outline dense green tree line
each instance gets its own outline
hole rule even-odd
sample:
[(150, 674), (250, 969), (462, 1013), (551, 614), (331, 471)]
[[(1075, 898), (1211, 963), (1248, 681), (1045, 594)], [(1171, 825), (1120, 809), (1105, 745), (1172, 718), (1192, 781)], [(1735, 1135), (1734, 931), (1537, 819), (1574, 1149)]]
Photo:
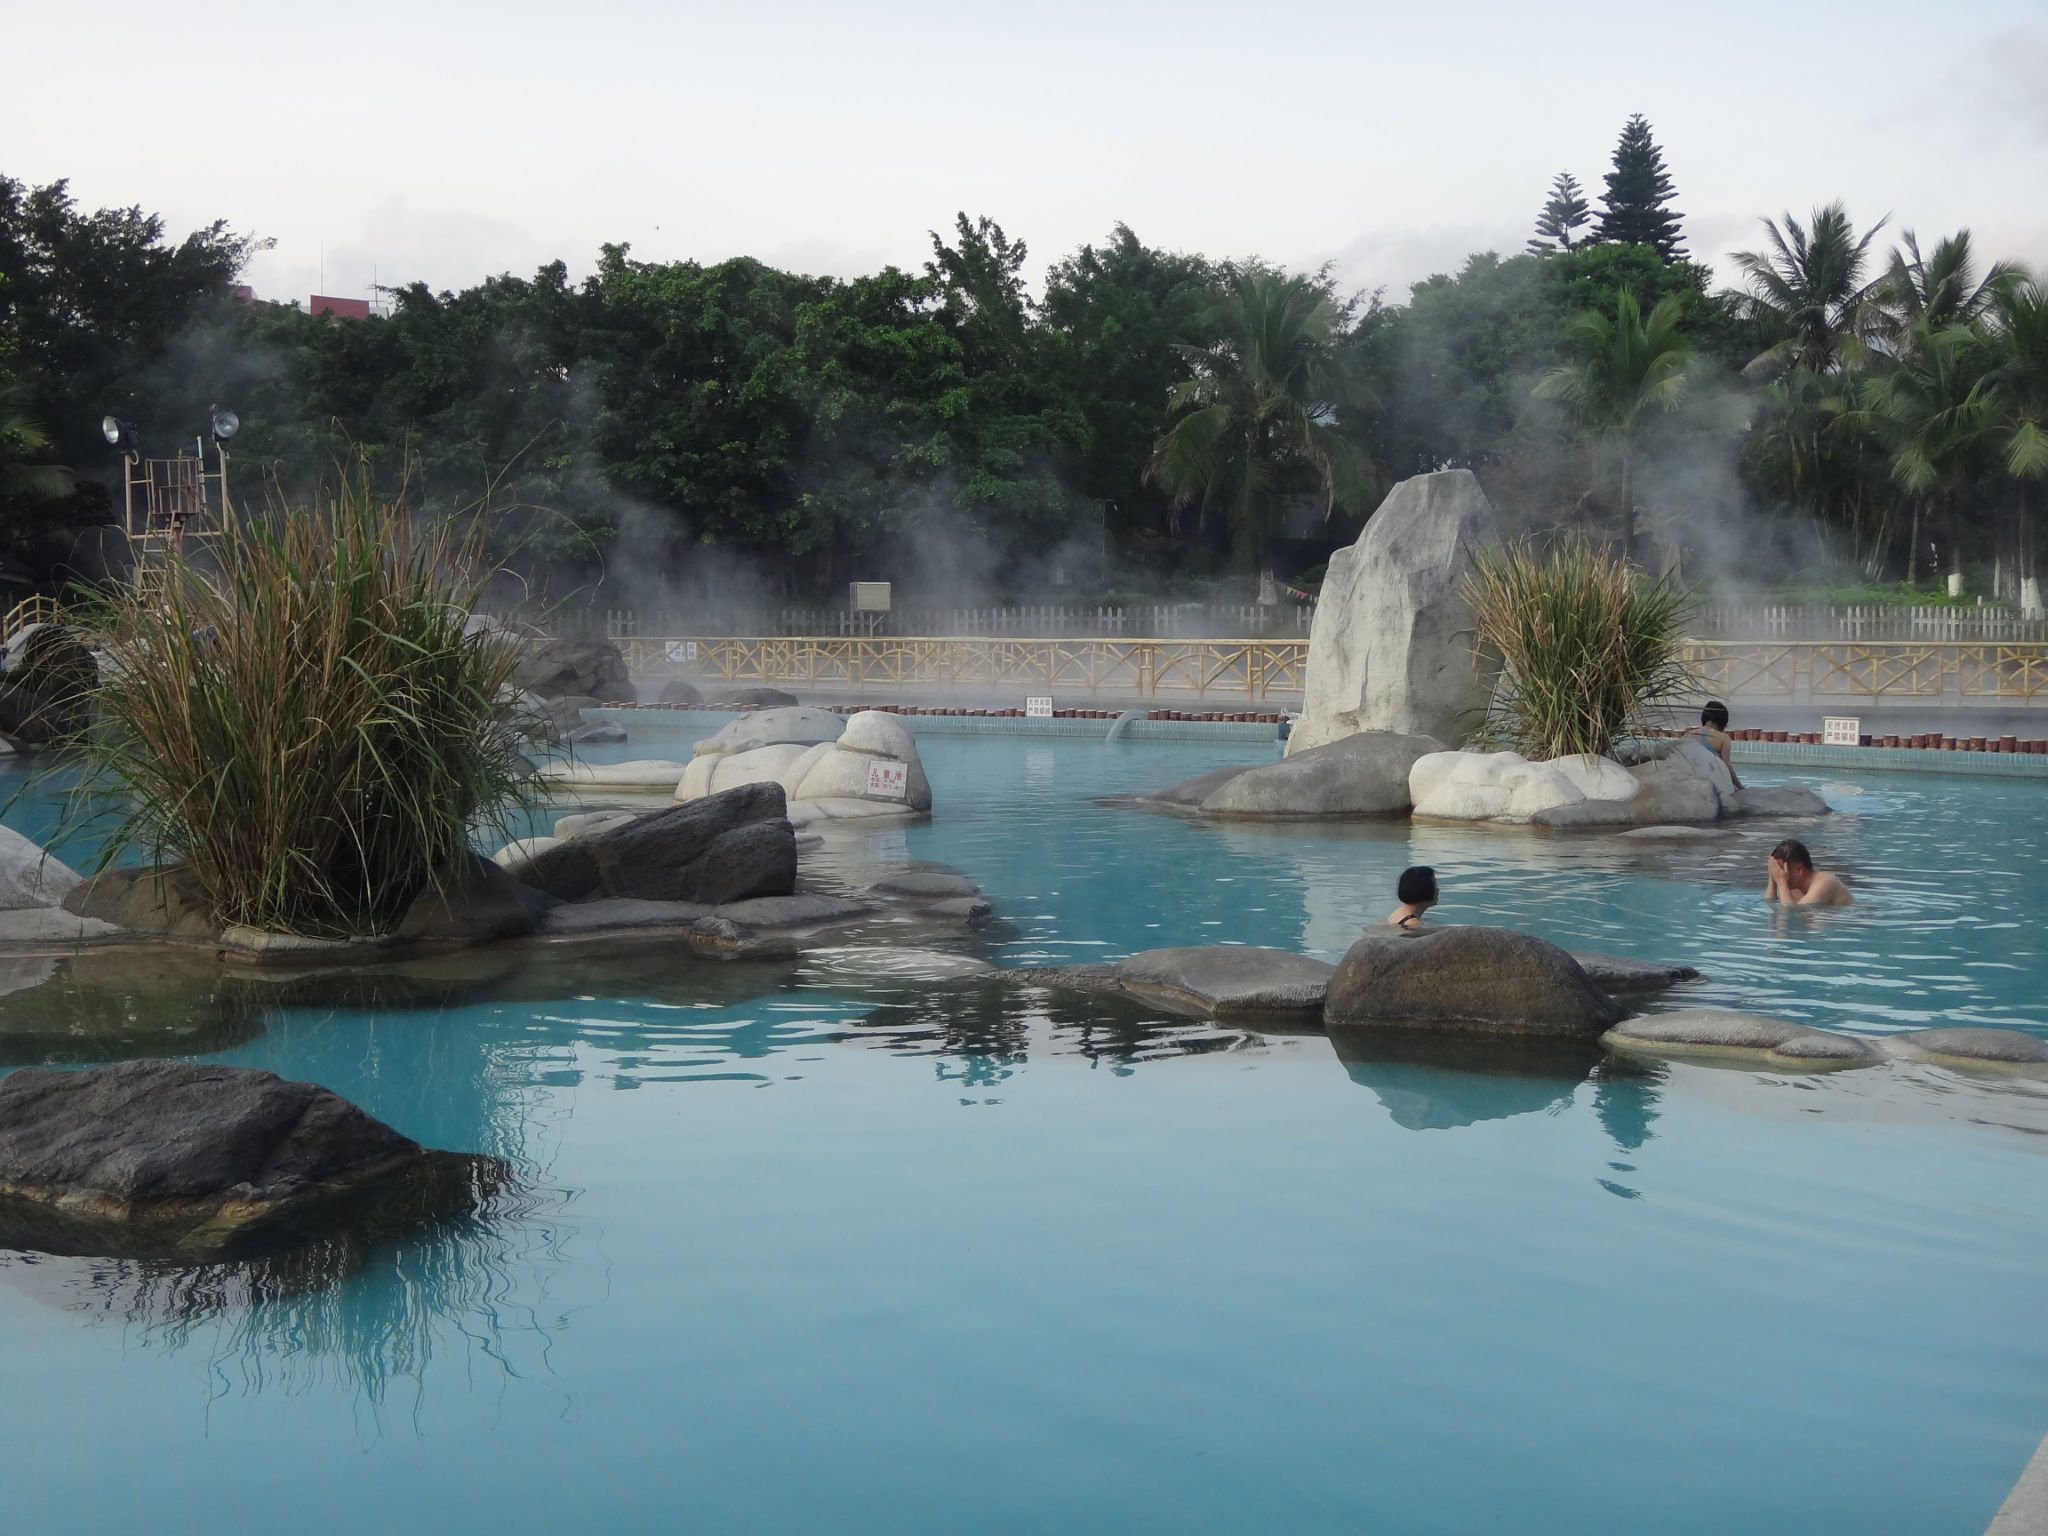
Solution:
[(2010, 267), (1980, 269), (1965, 234), (1887, 257), (1837, 209), (1773, 222), (1730, 293), (1685, 254), (1673, 183), (1645, 121), (1624, 128), (1596, 210), (1569, 172), (1557, 178), (1523, 253), (1480, 253), (1395, 302), (1338, 292), (1331, 276), (1156, 250), (1125, 227), (1049, 266), (1034, 294), (1026, 245), (989, 220), (960, 217), (921, 266), (844, 280), (784, 272), (755, 261), (647, 263), (611, 246), (581, 283), (560, 264), (451, 293), (416, 284), (389, 291), (388, 314), (357, 322), (232, 296), (255, 243), (218, 223), (175, 242), (142, 210), (83, 212), (64, 189), (0, 180), (0, 532), (17, 581), (58, 579), (71, 530), (108, 520), (117, 468), (97, 426), (107, 412), (133, 422), (151, 451), (175, 451), (220, 403), (242, 414), (234, 464), (241, 492), (298, 495), (359, 465), (432, 510), (484, 506), (500, 547), (569, 586), (602, 574), (736, 570), (702, 553), (726, 553), (789, 598), (831, 594), (849, 577), (894, 576), (936, 596), (962, 568), (991, 595), (1038, 596), (1053, 588), (1165, 590), (1267, 574), (1306, 579), (1395, 478), (1465, 464), (1528, 526), (1568, 522), (1611, 535), (1646, 561), (1752, 564), (1759, 579), (1782, 575), (1788, 550), (1883, 580), (1995, 565), (2005, 583), (2032, 564), (2028, 501), (2048, 467), (2039, 289)]

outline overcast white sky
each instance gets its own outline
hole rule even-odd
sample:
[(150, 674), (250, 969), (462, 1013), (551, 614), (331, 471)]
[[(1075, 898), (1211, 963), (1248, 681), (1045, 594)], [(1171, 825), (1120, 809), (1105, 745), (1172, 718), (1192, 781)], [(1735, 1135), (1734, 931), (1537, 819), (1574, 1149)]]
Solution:
[(1030, 244), (1032, 273), (1124, 220), (1151, 244), (1307, 266), (1333, 259), (1347, 283), (1404, 298), (1408, 284), (1481, 248), (1519, 249), (1555, 171), (1569, 168), (1595, 193), (1622, 121), (1641, 110), (1664, 148), (1694, 253), (1712, 258), (1755, 242), (1760, 217), (1842, 196), (1860, 223), (1887, 212), (1925, 237), (1969, 224), (1987, 251), (2048, 268), (2048, 6), (2037, 0), (1624, 3), (1362, 3), (1326, 8), (1155, 0), (948, 5), (912, 0), (867, 3), (427, 0), (315, 7), (225, 0), (195, 10), (139, 0), (97, 0), (91, 7), (13, 4), (5, 28), (16, 61), (0, 104), (0, 173), (38, 183), (66, 176), (86, 206), (142, 204), (181, 232), (217, 217), (278, 241), (249, 274), (261, 296), (302, 300), (317, 287), (362, 296), (374, 280), (456, 286), (560, 257), (581, 274), (608, 240), (649, 259), (755, 257), (837, 275), (920, 262), (956, 210), (988, 214)]

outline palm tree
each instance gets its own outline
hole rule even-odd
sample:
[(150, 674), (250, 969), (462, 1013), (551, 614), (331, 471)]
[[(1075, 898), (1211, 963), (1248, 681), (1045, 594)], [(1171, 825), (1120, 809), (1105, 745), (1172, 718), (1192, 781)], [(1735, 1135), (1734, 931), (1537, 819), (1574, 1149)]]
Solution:
[(1964, 229), (1938, 242), (1929, 256), (1923, 257), (1913, 230), (1903, 231), (1888, 270), (1872, 288), (1870, 330), (1895, 355), (1906, 355), (1918, 340), (1987, 318), (2000, 289), (2014, 279), (2016, 270), (2011, 263), (1996, 263), (1977, 281), (1971, 231)]
[(1983, 333), (1969, 325), (1934, 328), (1921, 322), (1900, 345), (1896, 363), (1865, 383), (1863, 391), (1867, 409), (1893, 426), (1899, 437), (1892, 458), (1892, 478), (1917, 500), (1907, 580), (1917, 580), (1921, 509), (1948, 512), (1951, 590), (1959, 589), (1961, 570), (1960, 490), (1977, 470), (1995, 418)]
[(2030, 482), (2048, 477), (2048, 286), (2015, 270), (1999, 287), (1994, 296), (1993, 366), (1989, 377), (1997, 408), (1996, 428), (2006, 471), (2019, 483), (2015, 550), (2023, 614), (2038, 617), (2043, 608), (2034, 559)]
[(1578, 361), (1550, 370), (1533, 389), (1536, 398), (1561, 400), (1572, 407), (1580, 431), (1590, 439), (1608, 441), (1618, 449), (1620, 463), (1621, 552), (1625, 561), (1634, 557), (1633, 470), (1637, 439), (1646, 414), (1653, 408), (1668, 413), (1683, 401), (1691, 346), (1679, 331), (1680, 303), (1676, 297), (1665, 298), (1644, 318), (1633, 293), (1625, 288), (1618, 294), (1614, 318), (1594, 312), (1579, 313), (1566, 324)]
[(1219, 341), (1208, 348), (1182, 347), (1193, 376), (1173, 388), (1168, 405), (1178, 418), (1157, 441), (1146, 474), (1180, 505), (1221, 506), (1230, 521), (1240, 559), (1260, 572), (1260, 601), (1273, 601), (1270, 530), (1276, 482), (1289, 467), (1304, 466), (1314, 474), (1326, 511), (1362, 509), (1376, 476), (1369, 460), (1335, 425), (1339, 409), (1366, 401), (1364, 386), (1344, 369), (1336, 352), (1344, 317), (1321, 280), (1258, 269), (1238, 271), (1212, 319)]
[(1769, 250), (1738, 253), (1733, 260), (1745, 278), (1747, 292), (1730, 296), (1738, 313), (1774, 340), (1746, 366), (1751, 375), (1772, 375), (1791, 370), (1825, 373), (1860, 360), (1862, 346), (1860, 334), (1873, 284), (1864, 278), (1871, 242), (1888, 220), (1881, 219), (1858, 238), (1843, 203), (1837, 201), (1815, 210), (1808, 228), (1787, 212), (1782, 223), (1765, 219)]

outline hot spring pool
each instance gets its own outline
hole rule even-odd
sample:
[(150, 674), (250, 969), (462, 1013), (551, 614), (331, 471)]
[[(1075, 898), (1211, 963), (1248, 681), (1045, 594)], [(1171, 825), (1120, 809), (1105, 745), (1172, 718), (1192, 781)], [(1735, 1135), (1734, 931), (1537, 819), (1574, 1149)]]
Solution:
[[(942, 977), (880, 975), (864, 956), (826, 953), (796, 966), (719, 967), (642, 944), (567, 951), (422, 1001), (338, 996), (264, 1008), (210, 1058), (320, 1080), (426, 1143), (511, 1158), (523, 1192), (473, 1224), (336, 1264), (195, 1271), (0, 1254), (0, 1454), (11, 1528), (30, 1531), (1291, 1532), (1980, 1531), (2048, 1425), (2048, 1083), (1900, 1065), (1815, 1077), (1597, 1060), (1520, 1076), (1428, 1061), (1343, 1059), (1322, 1036), (1267, 1036)], [(2045, 906), (2039, 786), (1903, 775), (1821, 788), (1842, 813), (1811, 840), (1866, 900), (1851, 912), (1768, 912), (1756, 898), (1769, 830), (1698, 850), (1424, 827), (1214, 828), (1094, 804), (1271, 748), (929, 736), (921, 743), (941, 814), (834, 857), (943, 860), (974, 876), (1012, 925), (961, 949), (1003, 963), (1111, 956), (1160, 944), (1249, 941), (1337, 957), (1410, 861), (1440, 868), (1447, 921), (1505, 922), (1581, 948), (1693, 961), (1712, 979), (1685, 995), (1857, 1030), (1975, 1021), (2048, 1031), (2037, 935)], [(23, 801), (8, 820), (37, 836), (41, 804)]]

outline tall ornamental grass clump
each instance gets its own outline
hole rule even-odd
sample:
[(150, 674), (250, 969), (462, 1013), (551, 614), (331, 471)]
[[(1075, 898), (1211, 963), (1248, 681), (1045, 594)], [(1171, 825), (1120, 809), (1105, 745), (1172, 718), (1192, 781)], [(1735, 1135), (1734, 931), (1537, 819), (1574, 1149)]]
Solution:
[(279, 509), (229, 528), (211, 545), (209, 569), (175, 556), (158, 579), (107, 598), (93, 618), (110, 664), (97, 700), (100, 722), (85, 748), (88, 786), (111, 795), (119, 818), (109, 848), (142, 846), (157, 862), (187, 865), (222, 922), (314, 935), (360, 935), (389, 930), (416, 896), (446, 880), (476, 823), (502, 820), (526, 795), (502, 703), (517, 659), (515, 642), (498, 630), (470, 631), (468, 620), (485, 579), (478, 541), (416, 527), (405, 508), (352, 488), (312, 511)]
[(1540, 554), (1526, 546), (1482, 552), (1465, 579), (1463, 592), (1476, 614), (1475, 647), (1501, 664), (1501, 675), (1479, 736), (1538, 760), (1583, 753), (1607, 755), (1617, 737), (1642, 731), (1647, 710), (1696, 686), (1681, 657), (1687, 597), (1666, 578), (1647, 578), (1628, 563), (1582, 540), (1571, 540)]

